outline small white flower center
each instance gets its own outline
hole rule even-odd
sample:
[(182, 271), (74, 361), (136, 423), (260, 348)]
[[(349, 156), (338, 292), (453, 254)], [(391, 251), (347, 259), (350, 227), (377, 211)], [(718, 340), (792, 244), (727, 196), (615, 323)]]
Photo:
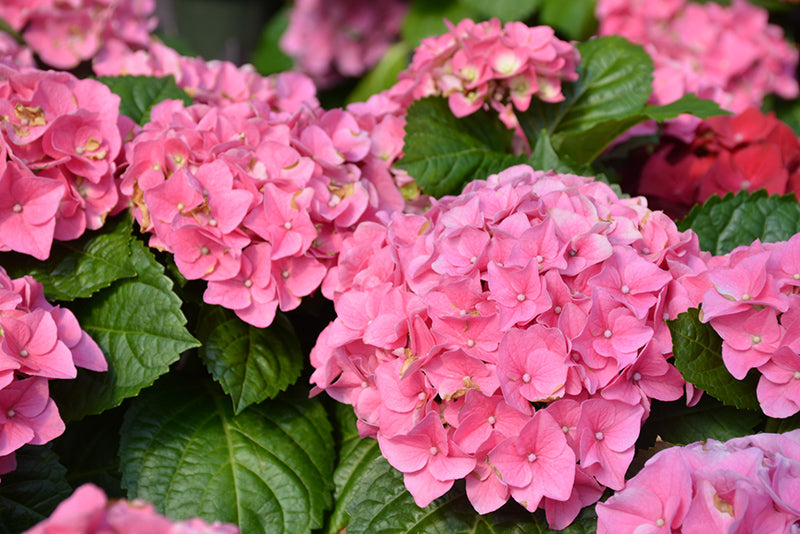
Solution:
[(554, 313), (556, 314), (560, 314), (562, 310), (562, 307), (557, 305), (557, 306), (554, 307)]
[(527, 460), (532, 463), (533, 462), (537, 459), (537, 456), (533, 453), (529, 453), (528, 457), (527, 455)]
[(623, 294), (627, 294), (631, 291), (630, 290), (629, 286), (625, 285), (623, 285), (620, 290)]
[(496, 423), (496, 419), (494, 415), (490, 415), (487, 420), (487, 421), (490, 425), (494, 425)]
[(9, 408), (6, 414), (8, 418), (12, 418), (14, 417), (16, 413), (14, 409), (13, 408)]
[(598, 430), (595, 434), (595, 436), (596, 440), (600, 441), (604, 439), (604, 435), (603, 432), (599, 431)]
[(476, 257), (478, 256), (471, 256), (469, 260), (472, 264), (476, 263), (478, 258)]
[(751, 298), (752, 297), (748, 294), (750, 293), (744, 293), (741, 298), (742, 301), (749, 301)]
[(360, 383), (362, 389), (364, 389), (368, 388), (369, 385), (367, 381), (362, 381), (361, 384)]
[(286, 221), (283, 226), (286, 230), (291, 230), (292, 228), (292, 224), (290, 221)]
[(20, 203), (17, 203), (13, 205), (12, 210), (15, 213), (19, 213), (22, 211), (23, 207)]
[(472, 339), (468, 339), (466, 343), (467, 347), (471, 348), (475, 346), (476, 344), (475, 340)]
[(800, 380), (800, 371), (794, 371), (793, 375), (794, 379)]
[(751, 337), (753, 345), (754, 344), (757, 344), (761, 342), (762, 340), (762, 338), (758, 335), (754, 335)]
[(248, 288), (252, 287), (253, 283), (251, 279), (246, 279), (245, 281), (244, 279), (243, 285), (247, 288)]
[(206, 255), (210, 254), (210, 249), (206, 246), (202, 246), (200, 249), (200, 254), (202, 255)]
[(418, 393), (418, 397), (417, 395), (419, 401), (423, 401), (427, 399), (427, 395), (426, 393), (421, 391), (421, 392)]
[(603, 337), (608, 338), (609, 338), (613, 335), (612, 334), (611, 330), (607, 329), (603, 332)]
[(565, 434), (569, 432), (570, 429), (569, 428), (567, 425), (563, 425), (561, 428), (562, 430)]
[(526, 297), (525, 294), (521, 293), (519, 293), (518, 295), (517, 293), (516, 299), (520, 302), (521, 302), (525, 301)]
[(209, 226), (216, 227), (218, 223), (217, 219), (213, 218), (210, 218), (208, 222)]
[(288, 279), (290, 275), (290, 273), (289, 271), (284, 269), (284, 270), (281, 271), (281, 277), (284, 279)]
[(26, 348), (25, 350), (23, 347), (18, 353), (20, 357), (27, 358), (29, 355), (29, 353)]
[(435, 456), (437, 455), (439, 451), (438, 447), (434, 446), (431, 446), (429, 450), (431, 456)]
[(633, 381), (637, 381), (641, 380), (642, 376), (639, 372), (635, 372), (632, 377)]
[(521, 377), (523, 382), (528, 383), (531, 381), (531, 376), (527, 373), (526, 373)]
[(660, 518), (655, 522), (656, 526), (660, 527), (664, 526), (665, 522), (666, 521), (662, 518)]

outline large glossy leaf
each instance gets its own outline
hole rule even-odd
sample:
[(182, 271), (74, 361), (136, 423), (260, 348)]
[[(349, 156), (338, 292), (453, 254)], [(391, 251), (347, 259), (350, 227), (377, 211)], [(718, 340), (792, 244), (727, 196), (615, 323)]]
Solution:
[(774, 242), (787, 240), (800, 231), (800, 205), (794, 195), (768, 196), (765, 191), (761, 190), (751, 194), (742, 191), (736, 195), (729, 193), (723, 198), (713, 196), (702, 205), (694, 207), (688, 215), (678, 224), (679, 230), (691, 229), (698, 234), (701, 249), (717, 255), (726, 254), (738, 246), (749, 245), (758, 238), (763, 242)]
[(709, 324), (701, 323), (698, 317), (698, 310), (694, 308), (678, 315), (676, 319), (667, 322), (673, 341), (674, 363), (685, 379), (696, 387), (705, 391), (726, 405), (742, 409), (759, 410), (759, 405), (756, 394), (757, 373), (754, 369), (742, 380), (737, 380), (727, 371), (722, 358), (722, 339)]
[(425, 98), (414, 103), (408, 108), (404, 155), (396, 167), (406, 170), (422, 188), (425, 193), (438, 197), (450, 194), (458, 194), (466, 183), (476, 179), (483, 179), (508, 167), (525, 161), (526, 157), (513, 155), (511, 151), (512, 133), (490, 112), (480, 110), (466, 117), (459, 119), (453, 116), (445, 98)]
[(653, 66), (652, 61), (643, 48), (617, 36), (609, 36), (591, 40), (578, 45), (581, 61), (578, 70), (579, 77), (577, 82), (563, 83), (564, 101), (553, 104), (533, 99), (527, 112), (517, 114), (521, 126), (530, 140), (535, 140), (540, 131), (546, 130), (551, 137), (558, 133), (563, 135), (587, 130), (600, 123), (613, 119), (622, 119), (641, 112), (650, 96)]
[[(474, 511), (467, 499), (463, 483), (459, 483), (449, 492), (424, 508), (418, 508), (403, 484), (403, 475), (391, 467), (381, 456), (371, 462), (369, 469), (365, 471), (348, 508), (352, 520), (347, 528), (347, 534), (369, 534), (377, 532), (388, 534), (542, 534), (555, 532), (549, 529), (541, 511), (531, 514), (515, 503), (509, 503), (498, 511), (485, 515), (480, 515)], [(592, 508), (587, 508), (573, 524), (560, 532), (567, 534), (587, 534), (595, 532), (596, 518)]]
[(168, 370), (170, 364), (178, 360), (180, 353), (199, 344), (185, 328), (186, 319), (181, 311), (181, 300), (172, 292), (172, 281), (163, 274), (164, 270), (151, 253), (139, 240), (133, 240), (131, 244), (131, 259), (137, 274), (135, 278), (120, 280), (94, 295), (90, 302), (77, 300), (72, 308), (81, 326), (98, 344), (105, 354), (109, 367), (107, 372), (80, 371), (76, 380), (54, 381), (51, 390), (65, 420), (78, 419), (86, 415), (99, 413), (120, 404), (123, 399), (136, 395), (141, 389), (148, 386)]
[(76, 241), (55, 241), (49, 258), (44, 263), (19, 254), (9, 254), (3, 264), (12, 276), (22, 276), (28, 274), (43, 284), (47, 298), (65, 301), (89, 297), (99, 290), (107, 287), (117, 280), (136, 276), (136, 271), (132, 265), (130, 248), (132, 223), (130, 217), (125, 215), (107, 223), (101, 230), (87, 233)]
[(238, 524), (244, 533), (307, 533), (322, 526), (323, 512), (331, 506), (332, 485), (330, 481), (334, 466), (335, 454), (330, 424), (322, 405), (302, 393), (282, 396), (234, 415), (228, 401), (213, 382), (192, 377), (168, 376), (137, 398), (126, 416), (122, 431), (120, 456), (123, 467), (123, 486), (128, 489), (130, 498), (138, 497), (153, 502), (158, 510), (175, 520), (196, 516)]
[(16, 451), (17, 467), (13, 472), (3, 475), (0, 485), (0, 534), (17, 534), (48, 517), (59, 503), (73, 492), (65, 477), (67, 471), (59, 462), (57, 457), (48, 446), (38, 446), (28, 445)]
[(595, 0), (571, 0), (567, 1), (559, 0), (543, 0), (539, 17), (541, 23), (553, 27), (563, 38), (571, 40), (585, 40), (595, 34), (598, 24), (594, 14)]
[(260, 74), (265, 75), (291, 70), (293, 66), (293, 60), (281, 50), (279, 43), (281, 37), (288, 27), (289, 21), (290, 6), (286, 5), (271, 17), (261, 31), (258, 43), (252, 53), (250, 61)]
[(712, 101), (698, 98), (694, 94), (689, 94), (670, 104), (662, 106), (644, 106), (641, 111), (620, 119), (607, 119), (588, 128), (578, 131), (556, 133), (553, 137), (553, 143), (556, 147), (559, 155), (570, 158), (580, 164), (586, 164), (591, 162), (596, 158), (614, 141), (621, 135), (634, 126), (650, 120), (662, 121), (676, 118), (681, 114), (688, 113), (704, 119), (714, 115), (728, 114)]
[(299, 342), (292, 326), (282, 314), (278, 314), (274, 322), (267, 328), (257, 328), (242, 321), (232, 311), (216, 306), (204, 306), (198, 326), (198, 333), (203, 344), (198, 352), (215, 380), (219, 382), (226, 394), (230, 396), (237, 414), (250, 405), (275, 396), (297, 380), (303, 368), (304, 358)]
[(99, 77), (98, 80), (108, 86), (112, 92), (120, 96), (121, 100), (120, 107), (120, 114), (128, 116), (140, 125), (146, 124), (150, 119), (150, 112), (153, 106), (164, 100), (171, 99), (181, 100), (186, 105), (190, 105), (192, 100), (185, 91), (176, 85), (174, 78), (171, 75), (167, 77), (128, 76), (104, 77)]
[(334, 509), (328, 521), (327, 534), (336, 534), (343, 531), (348, 525), (350, 518), (347, 508), (358, 486), (375, 459), (382, 456), (376, 439), (370, 438), (361, 438), (357, 431), (353, 409), (350, 405), (336, 404), (336, 418), (341, 436), (341, 441), (339, 445), (339, 458), (333, 477), (335, 487), (334, 500)]

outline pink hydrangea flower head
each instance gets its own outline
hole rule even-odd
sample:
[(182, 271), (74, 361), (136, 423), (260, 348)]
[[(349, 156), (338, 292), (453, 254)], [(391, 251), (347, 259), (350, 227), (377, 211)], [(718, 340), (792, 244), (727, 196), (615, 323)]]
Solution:
[[(291, 311), (319, 287), (341, 249), (341, 240), (352, 233), (360, 222), (376, 223), (406, 205), (389, 169), (391, 162), (379, 158), (372, 149), (371, 132), (361, 127), (357, 116), (343, 109), (327, 110), (304, 104), (288, 113), (250, 95), (251, 100), (225, 104), (196, 104), (186, 107), (176, 101), (164, 101), (153, 108), (152, 119), (126, 147), (127, 166), (119, 186), (142, 229), (151, 233), (150, 245), (173, 253), (178, 267), (187, 278), (209, 281), (204, 300), (233, 309), (244, 321), (263, 327), (270, 325), (277, 310)], [(395, 327), (384, 320), (372, 326), (366, 336), (381, 335), (380, 325)]]
[[(698, 303), (688, 297), (710, 288), (694, 279), (709, 269), (693, 234), (678, 232), (673, 221), (649, 210), (644, 199), (619, 199), (608, 186), (585, 178), (517, 166), (466, 186), (460, 195), (435, 200), (424, 214), (395, 213), (381, 224), (364, 223), (343, 241), (337, 267), (329, 270), (324, 286), (333, 300), (338, 317), (322, 333), (312, 353), (314, 392), (327, 391), (336, 399), (353, 405), (363, 435), (376, 435), (390, 463), (405, 473), (406, 486), (419, 502), (427, 503), (451, 486), (452, 480), (465, 477), (470, 500), (479, 512), (495, 510), (511, 497), (530, 509), (545, 508), (551, 525), (567, 526), (582, 507), (597, 500), (605, 487), (621, 488), (650, 399), (677, 399), (686, 385), (669, 360), (672, 347), (663, 312), (674, 295), (680, 300), (668, 309), (674, 314)], [(446, 476), (427, 467), (433, 445), (441, 452), (445, 444), (462, 462), (473, 461), (469, 475), (454, 469)], [(693, 287), (678, 292), (683, 280)]]
[(533, 96), (547, 102), (557, 102), (565, 99), (561, 90), (561, 81), (574, 81), (578, 78), (575, 69), (580, 59), (577, 50), (570, 44), (557, 38), (552, 28), (544, 26), (530, 27), (518, 22), (509, 22), (502, 26), (498, 19), (477, 23), (467, 18), (455, 25), (448, 23), (450, 33), (423, 39), (415, 52), (410, 67), (399, 75), (397, 84), (386, 93), (405, 108), (413, 101), (424, 97), (441, 95), (448, 98), (449, 107), (455, 116), (463, 117), (483, 108), (494, 108), (508, 128), (516, 128), (517, 122), (513, 110), (526, 111)]

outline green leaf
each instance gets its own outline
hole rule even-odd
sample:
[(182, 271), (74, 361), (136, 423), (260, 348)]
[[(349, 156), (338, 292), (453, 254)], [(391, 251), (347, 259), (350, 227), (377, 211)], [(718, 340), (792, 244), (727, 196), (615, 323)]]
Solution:
[(231, 311), (218, 306), (205, 305), (197, 328), (203, 344), (198, 352), (214, 378), (231, 398), (234, 410), (237, 415), (248, 406), (275, 396), (297, 380), (303, 368), (304, 358), (299, 342), (293, 328), (284, 315), (278, 314), (269, 328), (258, 328), (244, 322)]
[(781, 419), (773, 418), (768, 418), (764, 430), (765, 432), (776, 433), (785, 433), (800, 428), (800, 412), (789, 417)]
[(48, 298), (64, 301), (70, 301), (76, 298), (88, 298), (99, 290), (107, 287), (117, 280), (137, 276), (131, 260), (130, 244), (132, 226), (130, 217), (126, 215), (107, 223), (102, 230), (87, 233), (76, 241), (54, 241), (49, 258), (43, 262), (18, 254), (9, 255), (8, 261), (3, 263), (11, 275), (17, 277), (29, 274), (42, 284)]
[(552, 27), (562, 36), (570, 40), (586, 40), (596, 33), (598, 23), (594, 15), (595, 0), (544, 0), (539, 17), (541, 23)]
[(560, 157), (553, 148), (546, 130), (542, 130), (538, 136), (536, 144), (530, 157), (526, 162), (533, 168), (537, 170), (553, 170), (560, 173), (567, 173), (588, 176), (594, 174), (591, 168), (584, 167), (580, 167), (572, 162), (568, 157)]
[(181, 301), (172, 291), (172, 281), (163, 274), (164, 270), (151, 253), (139, 240), (133, 240), (131, 244), (131, 258), (138, 277), (121, 280), (94, 295), (90, 304), (76, 301), (73, 310), (81, 326), (99, 345), (106, 357), (109, 369), (106, 373), (80, 370), (76, 380), (54, 381), (51, 386), (51, 393), (56, 400), (62, 415), (67, 420), (78, 419), (119, 405), (123, 399), (137, 395), (141, 389), (150, 385), (160, 376), (168, 371), (169, 365), (178, 360), (180, 353), (199, 344), (184, 327), (186, 320), (181, 310)]
[(280, 49), (279, 42), (281, 37), (288, 27), (290, 8), (287, 4), (271, 17), (260, 33), (258, 44), (252, 54), (251, 62), (261, 75), (268, 75), (291, 70), (293, 66), (293, 60)]
[(495, 0), (488, 2), (485, 0), (461, 0), (462, 3), (466, 5), (475, 12), (480, 14), (482, 18), (488, 19), (494, 17), (499, 18), (502, 22), (515, 21), (523, 21), (529, 18), (537, 11), (541, 0)]
[(750, 410), (740, 410), (730, 406), (725, 406), (709, 395), (704, 395), (698, 404), (687, 408), (685, 398), (669, 403), (653, 401), (651, 412), (642, 429), (641, 437), (655, 443), (656, 436), (669, 443), (683, 445), (708, 439), (723, 441), (752, 434), (757, 426), (764, 420), (760, 413)]
[(655, 120), (661, 122), (678, 117), (681, 113), (689, 113), (701, 118), (707, 118), (714, 115), (729, 114), (712, 101), (698, 98), (691, 93), (670, 104), (662, 106), (644, 106), (641, 112), (629, 116), (621, 119), (608, 119), (594, 125), (587, 129), (569, 133), (561, 132), (553, 135), (553, 142), (559, 155), (570, 158), (580, 164), (587, 164), (593, 161), (615, 140), (633, 126), (651, 120)]
[(785, 123), (794, 131), (796, 135), (800, 135), (800, 101), (796, 100), (785, 100), (774, 97), (772, 106), (777, 118)]
[(364, 76), (360, 80), (347, 99), (348, 103), (359, 102), (365, 102), (371, 96), (391, 87), (397, 82), (398, 74), (406, 68), (408, 64), (410, 49), (409, 45), (404, 41), (400, 41), (389, 48), (375, 66)]
[(472, 7), (457, 0), (412, 0), (408, 10), (403, 20), (400, 33), (403, 40), (412, 48), (418, 46), (421, 39), (429, 36), (442, 34), (449, 31), (444, 22), (445, 19), (455, 23), (465, 18), (480, 19), (479, 13)]
[(228, 401), (212, 382), (169, 376), (134, 400), (123, 425), (120, 456), (123, 467), (123, 486), (129, 490), (129, 498), (140, 498), (154, 503), (159, 511), (176, 520), (196, 516), (238, 524), (245, 533), (307, 533), (322, 526), (323, 512), (331, 506), (332, 485), (330, 480), (336, 458), (330, 424), (321, 403), (307, 398), (307, 392), (277, 398), (234, 415)]
[(579, 80), (563, 85), (565, 100), (559, 103), (547, 103), (534, 98), (527, 112), (517, 114), (520, 124), (529, 140), (534, 140), (541, 130), (545, 130), (552, 136), (557, 133), (566, 134), (588, 130), (598, 124), (613, 119), (621, 120), (633, 114), (640, 113), (649, 98), (651, 91), (653, 63), (643, 48), (617, 36), (609, 36), (591, 40), (577, 45), (582, 59), (578, 68)]
[(0, 534), (16, 534), (25, 530), (48, 517), (60, 502), (71, 495), (72, 488), (65, 479), (66, 469), (59, 463), (58, 458), (47, 446), (37, 446), (27, 445), (16, 451), (17, 467), (13, 472), (2, 475), (0, 486)]
[(453, 116), (445, 98), (425, 98), (415, 102), (408, 108), (404, 155), (396, 166), (407, 171), (423, 189), (424, 193), (438, 197), (459, 193), (465, 184), (476, 179), (483, 179), (510, 166), (525, 162), (526, 157), (511, 155), (511, 141), (513, 133), (489, 112), (482, 110), (460, 119)]
[(164, 100), (171, 99), (181, 100), (187, 106), (191, 104), (192, 100), (185, 91), (176, 85), (174, 77), (170, 76), (166, 77), (128, 76), (106, 77), (99, 77), (98, 80), (108, 86), (112, 92), (121, 97), (120, 114), (128, 116), (140, 125), (146, 124), (150, 119), (150, 112), (153, 106)]
[(350, 520), (350, 516), (347, 509), (356, 489), (375, 459), (381, 456), (380, 449), (376, 440), (372, 438), (360, 438), (355, 423), (356, 419), (351, 406), (337, 403), (335, 409), (342, 434), (342, 438), (339, 450), (339, 460), (333, 475), (333, 480), (335, 488), (334, 499), (334, 509), (328, 521), (327, 534), (337, 534), (346, 528)]
[(722, 339), (709, 324), (701, 323), (698, 316), (698, 309), (693, 308), (678, 315), (675, 320), (667, 321), (673, 342), (674, 363), (685, 379), (714, 397), (726, 405), (741, 409), (760, 410), (756, 394), (756, 388), (758, 380), (758, 372), (752, 371), (742, 380), (735, 379), (727, 370), (722, 359)]
[(732, 192), (721, 198), (713, 196), (702, 205), (696, 206), (689, 213), (678, 225), (680, 230), (693, 229), (698, 235), (701, 249), (716, 255), (726, 254), (738, 246), (749, 245), (758, 238), (763, 242), (775, 242), (787, 240), (800, 231), (800, 205), (793, 194), (781, 196), (777, 195), (769, 196), (763, 189), (752, 194), (743, 191), (734, 196)]
[[(424, 508), (418, 508), (403, 484), (403, 475), (391, 467), (381, 456), (375, 459), (364, 474), (348, 509), (353, 519), (347, 528), (347, 534), (370, 534), (376, 532), (391, 534), (540, 534), (555, 532), (548, 528), (542, 511), (532, 514), (512, 502), (492, 514), (479, 515), (468, 502), (463, 483), (459, 482), (453, 489)], [(573, 524), (560, 532), (564, 534), (586, 534), (595, 532), (597, 519), (591, 506), (582, 512)]]

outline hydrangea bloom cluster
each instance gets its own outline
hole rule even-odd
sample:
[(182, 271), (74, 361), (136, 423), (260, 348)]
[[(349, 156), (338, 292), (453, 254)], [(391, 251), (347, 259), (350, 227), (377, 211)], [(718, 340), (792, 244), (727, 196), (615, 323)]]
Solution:
[(786, 242), (774, 243), (762, 243), (758, 240), (748, 246), (738, 247), (726, 256), (715, 257), (709, 264), (708, 278), (712, 286), (702, 297), (701, 320), (710, 324), (723, 339), (722, 357), (727, 370), (737, 379), (743, 379), (751, 369), (757, 369), (761, 376), (757, 388), (757, 395), (763, 412), (770, 417), (785, 418), (800, 411), (800, 294), (800, 233)]
[(280, 40), (280, 48), (294, 59), (296, 69), (308, 75), (321, 87), (331, 86), (345, 77), (356, 77), (364, 73), (378, 61), (397, 37), (404, 16), (408, 8), (408, 0), (386, 0), (379, 2), (368, 0), (296, 0), (291, 8), (288, 27)]
[(18, 43), (13, 37), (6, 33), (0, 32), (0, 61), (14, 64), (20, 67), (35, 67), (35, 62), (32, 51), (29, 47)]
[(713, 195), (723, 196), (729, 192), (765, 190), (771, 194), (800, 193), (800, 141), (792, 130), (771, 113), (766, 115), (756, 108), (749, 108), (740, 114), (712, 117), (701, 123), (694, 138), (688, 143), (672, 137), (665, 138), (660, 147), (647, 159), (638, 181), (637, 192), (661, 203), (673, 206), (680, 215), (697, 203), (702, 203)]
[(177, 101), (164, 101), (153, 108), (150, 121), (127, 147), (129, 166), (123, 175), (122, 191), (132, 199), (135, 215), (142, 229), (153, 233), (150, 244), (172, 252), (178, 267), (185, 277), (209, 281), (204, 300), (234, 310), (242, 319), (257, 326), (269, 326), (278, 306), (285, 311), (298, 307), (301, 298), (316, 290), (341, 248), (342, 240), (359, 221), (377, 221), (379, 212), (403, 209), (403, 198), (393, 180), (386, 161), (377, 156), (382, 149), (347, 111), (304, 108), (292, 115), (272, 111), (266, 104), (255, 101), (218, 108), (197, 103), (187, 108)]
[(113, 47), (93, 64), (94, 72), (101, 76), (137, 75), (161, 77), (172, 75), (178, 86), (186, 90), (195, 102), (218, 106), (244, 102), (253, 99), (268, 103), (275, 110), (293, 113), (303, 105), (318, 107), (315, 84), (305, 75), (295, 72), (284, 72), (265, 77), (257, 73), (252, 65), (237, 66), (227, 61), (207, 61), (199, 57), (194, 58), (183, 56), (160, 42), (152, 41), (144, 49), (132, 50), (126, 47)]
[(409, 68), (399, 75), (397, 84), (387, 91), (389, 96), (406, 108), (415, 100), (429, 96), (445, 96), (454, 115), (458, 117), (466, 116), (482, 108), (490, 106), (499, 112), (501, 120), (511, 129), (517, 126), (514, 110), (526, 111), (533, 96), (549, 103), (565, 99), (561, 89), (561, 81), (575, 81), (578, 75), (575, 70), (580, 58), (577, 49), (570, 44), (555, 37), (553, 29), (547, 26), (530, 27), (520, 22), (509, 22), (502, 26), (498, 19), (477, 23), (465, 18), (455, 26), (448, 23), (450, 31), (442, 35), (425, 38), (416, 49)]
[(137, 499), (132, 501), (122, 500), (109, 501), (103, 490), (92, 484), (87, 483), (77, 488), (72, 495), (59, 504), (51, 516), (28, 530), (24, 534), (99, 534), (113, 533), (118, 534), (239, 534), (239, 528), (234, 525), (215, 522), (209, 524), (199, 518), (195, 518), (174, 522), (156, 512), (152, 504)]
[(608, 186), (588, 178), (535, 171), (519, 165), (467, 186), (461, 196), (441, 198), (423, 215), (395, 213), (388, 225), (362, 223), (343, 243), (339, 261), (323, 282), (323, 294), (334, 301), (338, 318), (322, 332), (311, 354), (315, 389), (354, 406), (361, 434), (377, 437), (384, 457), (405, 475), (405, 484), (421, 507), (447, 491), (456, 479), (465, 478), (469, 499), (480, 514), (495, 510), (512, 497), (531, 511), (543, 506), (552, 528), (565, 528), (583, 506), (596, 502), (605, 486), (622, 489), (642, 422), (649, 412), (650, 399), (673, 400), (680, 398), (686, 384), (669, 361), (672, 341), (664, 320), (697, 303), (704, 287), (705, 259), (692, 232), (679, 233), (670, 218), (648, 209), (643, 198), (619, 199)]
[[(655, 67), (651, 104), (668, 104), (689, 93), (713, 100), (726, 110), (741, 112), (751, 106), (760, 107), (765, 95), (774, 93), (788, 99), (798, 97), (798, 83), (795, 77), (799, 53), (783, 37), (782, 28), (768, 23), (768, 12), (743, 0), (735, 0), (727, 7), (711, 2), (702, 4), (684, 0), (649, 2), (645, 0), (599, 0), (596, 9), (600, 35), (621, 35), (644, 47), (653, 59)], [(672, 133), (689, 139), (698, 120), (685, 116), (680, 122), (670, 121)]]
[(104, 85), (92, 79), (79, 80), (69, 73), (18, 68), (7, 64), (0, 64), (0, 251), (12, 250), (43, 259), (48, 258), (53, 239), (70, 240), (80, 236), (87, 229), (96, 229), (102, 226), (108, 213), (117, 206), (118, 192), (114, 174), (122, 143), (119, 110), (120, 99)]
[(68, 379), (77, 377), (76, 366), (95, 371), (107, 371), (107, 364), (99, 347), (80, 327), (74, 315), (69, 310), (49, 304), (44, 296), (42, 285), (28, 276), (13, 280), (0, 267), (0, 474), (15, 469), (14, 452), (25, 444), (41, 445), (60, 435), (65, 428), (54, 402), (49, 395), (48, 380), (53, 379)]
[(642, 470), (628, 482), (626, 488), (596, 506), (598, 517), (598, 534), (618, 533), (622, 534), (646, 532), (659, 533), (681, 532), (687, 534), (767, 534), (797, 532), (800, 514), (800, 429), (784, 434), (760, 434), (732, 439), (724, 443), (713, 440), (662, 450), (650, 459)]
[(4, 0), (0, 6), (0, 16), (15, 30), (21, 33), (25, 41), (46, 64), (61, 69), (73, 68), (83, 61), (103, 54), (108, 47), (133, 47), (146, 45), (157, 22), (153, 15), (155, 8), (155, 0)]

